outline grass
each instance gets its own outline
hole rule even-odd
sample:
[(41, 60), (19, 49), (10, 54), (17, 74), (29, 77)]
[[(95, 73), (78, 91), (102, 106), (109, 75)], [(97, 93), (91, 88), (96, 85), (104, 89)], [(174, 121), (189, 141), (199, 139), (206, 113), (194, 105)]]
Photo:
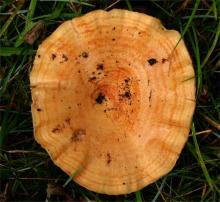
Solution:
[[(1, 82), (0, 95), (0, 201), (8, 200), (33, 201), (52, 201), (70, 200), (89, 201), (195, 201), (220, 201), (220, 122), (220, 14), (220, 0), (191, 1), (180, 1), (176, 0), (170, 1), (137, 1), (131, 0), (119, 1), (109, 1), (105, 0), (95, 1), (76, 0), (72, 1), (65, 0), (59, 1), (45, 1), (3, 0), (0, 5), (0, 78)], [(121, 196), (108, 196), (94, 193), (79, 186), (70, 179), (76, 175), (69, 177), (53, 164), (47, 154), (36, 142), (33, 138), (32, 122), (30, 108), (31, 101), (29, 81), (29, 75), (38, 45), (59, 26), (62, 21), (76, 17), (95, 9), (108, 9), (112, 8), (124, 8), (130, 10), (144, 12), (159, 18), (167, 28), (179, 30), (185, 41), (192, 58), (196, 72), (197, 90), (197, 105), (189, 139), (174, 169), (156, 182), (135, 193)], [(33, 38), (27, 38), (28, 34), (38, 25), (40, 25)]]

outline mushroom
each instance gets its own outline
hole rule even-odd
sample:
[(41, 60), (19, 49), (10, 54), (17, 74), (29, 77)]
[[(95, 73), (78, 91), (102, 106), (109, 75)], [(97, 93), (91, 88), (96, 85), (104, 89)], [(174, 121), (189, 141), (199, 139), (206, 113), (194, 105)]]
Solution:
[(35, 139), (49, 154), (53, 162), (71, 177), (78, 170), (73, 180), (82, 186), (95, 192), (114, 195), (130, 193), (140, 189), (153, 182), (169, 172), (173, 168), (188, 137), (191, 121), (195, 106), (195, 85), (194, 72), (191, 59), (183, 41), (177, 31), (165, 29), (158, 19), (144, 14), (119, 9), (115, 9), (108, 12), (100, 10), (91, 12), (83, 16), (65, 22), (41, 44), (37, 52), (30, 78), (32, 97), (32, 113)]

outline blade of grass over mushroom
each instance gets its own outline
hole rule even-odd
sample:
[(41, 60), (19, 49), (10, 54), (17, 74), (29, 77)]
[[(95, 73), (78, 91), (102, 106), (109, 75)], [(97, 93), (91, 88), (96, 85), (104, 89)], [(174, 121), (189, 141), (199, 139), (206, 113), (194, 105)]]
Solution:
[(131, 0), (126, 0), (126, 2), (127, 6), (130, 11), (133, 11), (130, 1)]
[[(194, 17), (199, 6), (200, 2), (200, 0), (196, 0), (195, 4), (189, 19), (186, 24), (186, 25), (183, 30), (182, 32), (181, 30), (181, 36), (173, 50), (174, 52), (179, 43), (181, 41), (188, 30), (188, 28), (189, 28)], [(172, 53), (171, 54), (172, 56)]]
[(136, 202), (142, 202), (142, 200), (141, 191), (137, 191), (136, 193), (135, 191)]
[(83, 167), (84, 166), (80, 166), (80, 167), (76, 169), (73, 173), (66, 181), (63, 185), (64, 188), (76, 177), (78, 173), (82, 171)]
[(195, 26), (193, 25), (190, 27), (193, 29), (189, 29), (187, 33), (188, 36), (190, 40), (190, 42), (192, 46), (196, 61), (197, 75), (197, 95), (199, 96), (201, 94), (202, 86), (202, 73), (200, 61), (200, 52), (198, 40)]
[(210, 57), (210, 56), (213, 52), (215, 47), (216, 47), (218, 40), (220, 36), (220, 20), (218, 21), (218, 25), (217, 27), (215, 32), (214, 30), (214, 34), (215, 34), (213, 42), (210, 48), (207, 53), (207, 54), (204, 59), (201, 65), (201, 68), (203, 68), (206, 64)]
[(197, 155), (198, 159), (197, 159), (202, 169), (204, 175), (207, 181), (207, 182), (212, 190), (213, 190), (213, 182), (211, 178), (204, 162), (199, 146), (197, 140), (195, 133), (196, 133), (194, 123), (192, 125), (191, 131), (192, 129), (192, 135), (195, 148), (195, 151)]

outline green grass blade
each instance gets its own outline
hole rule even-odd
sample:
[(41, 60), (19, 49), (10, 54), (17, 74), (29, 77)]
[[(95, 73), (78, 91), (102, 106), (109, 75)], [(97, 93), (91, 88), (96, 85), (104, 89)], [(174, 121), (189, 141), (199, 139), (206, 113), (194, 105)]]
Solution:
[(202, 74), (201, 64), (200, 51), (199, 44), (196, 31), (194, 26), (192, 26), (192, 28), (195, 44), (195, 52), (196, 62), (197, 66), (196, 64), (197, 70), (197, 95), (199, 96), (201, 94), (202, 88), (202, 83), (203, 79)]
[(213, 11), (214, 17), (216, 21), (218, 17), (218, 13), (216, 5), (216, 1), (214, 0), (212, 0), (213, 4), (212, 4), (211, 8)]
[(131, 0), (126, 0), (126, 5), (127, 3), (128, 10), (133, 11), (130, 1)]
[(201, 94), (202, 86), (202, 81), (203, 81), (201, 65), (200, 61), (201, 61), (200, 55), (200, 51), (199, 44), (197, 36), (196, 29), (193, 24), (192, 29), (192, 35), (189, 30), (188, 33), (187, 31), (189, 39), (191, 43), (195, 57), (196, 61), (197, 75), (197, 95), (199, 96)]
[(206, 64), (207, 62), (210, 57), (210, 56), (213, 52), (217, 44), (218, 40), (220, 36), (220, 20), (219, 20), (217, 28), (215, 32), (215, 37), (211, 46), (209, 50), (208, 51), (207, 55), (205, 56), (205, 60), (204, 58), (202, 65), (201, 66), (202, 69)]
[[(78, 0), (55, 0), (58, 2), (65, 2), (69, 3), (67, 2), (75, 3), (81, 5), (82, 5), (90, 7), (94, 7), (96, 6), (92, 4), (84, 1)], [(44, 1), (44, 2), (48, 1), (52, 1), (50, 0), (41, 0), (39, 1)]]
[(34, 15), (35, 10), (37, 2), (37, 0), (31, 0), (28, 11), (27, 19), (26, 23), (27, 22), (26, 24), (28, 25), (29, 22), (31, 22)]
[(136, 202), (142, 202), (141, 191), (137, 191), (136, 193), (135, 191)]
[(0, 39), (4, 33), (5, 33), (12, 22), (14, 18), (17, 14), (17, 13), (21, 8), (23, 5), (24, 4), (19, 4), (19, 5), (15, 10), (13, 13), (8, 19), (0, 30)]
[(174, 48), (173, 52), (175, 50), (179, 43), (182, 39), (186, 33), (191, 24), (194, 17), (199, 6), (200, 2), (200, 0), (196, 0), (195, 4), (189, 19), (187, 22), (186, 26), (185, 27), (181, 33), (181, 36), (179, 40)]
[(190, 26), (193, 19), (199, 6), (200, 2), (200, 0), (196, 0), (195, 5), (193, 9), (189, 19), (184, 29), (181, 34), (181, 38), (183, 38), (189, 27)]
[(193, 122), (192, 126), (191, 131), (192, 129), (192, 135), (195, 148), (196, 153), (198, 157), (198, 161), (202, 169), (204, 175), (206, 179), (208, 184), (213, 191), (213, 182), (211, 178), (204, 162), (199, 146), (197, 140), (195, 133), (195, 127)]
[(66, 181), (63, 185), (63, 188), (65, 188), (77, 175), (82, 169), (83, 168), (81, 165), (80, 167), (76, 169), (73, 173)]
[(47, 20), (51, 20), (59, 17), (65, 5), (63, 2), (60, 2), (54, 10), (49, 16), (47, 19)]
[(152, 1), (152, 3), (166, 14), (167, 16), (172, 17), (174, 17), (169, 13), (171, 12), (169, 12), (157, 3), (154, 1)]
[(37, 2), (37, 0), (31, 0), (28, 10), (27, 18), (26, 21), (25, 28), (21, 34), (20, 35), (15, 44), (15, 47), (17, 47), (21, 45), (24, 41), (25, 34), (33, 28), (36, 24), (37, 23), (33, 23), (32, 19), (34, 15), (35, 10)]
[(9, 47), (0, 47), (0, 56), (5, 56), (20, 55), (33, 55), (35, 52), (36, 51), (30, 48), (20, 47), (21, 48)]
[(18, 48), (24, 41), (24, 38), (27, 32), (31, 30), (37, 23), (31, 22), (29, 22), (25, 27), (24, 29), (19, 35), (14, 45), (16, 47), (14, 48)]

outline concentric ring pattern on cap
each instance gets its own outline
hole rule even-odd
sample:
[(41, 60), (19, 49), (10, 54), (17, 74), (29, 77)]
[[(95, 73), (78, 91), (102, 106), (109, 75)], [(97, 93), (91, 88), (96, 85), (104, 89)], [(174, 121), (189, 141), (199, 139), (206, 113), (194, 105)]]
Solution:
[(32, 109), (35, 140), (46, 149), (54, 163), (70, 176), (77, 171), (74, 180), (79, 184), (95, 192), (118, 195), (128, 193), (138, 190), (151, 183), (167, 173), (173, 168), (188, 137), (191, 121), (195, 106), (195, 87), (194, 72), (189, 54), (182, 39), (179, 43), (180, 35), (177, 31), (165, 29), (157, 19), (147, 15), (123, 10), (115, 9), (109, 12), (98, 10), (65, 22), (41, 44), (37, 52), (30, 78), (32, 94)]

